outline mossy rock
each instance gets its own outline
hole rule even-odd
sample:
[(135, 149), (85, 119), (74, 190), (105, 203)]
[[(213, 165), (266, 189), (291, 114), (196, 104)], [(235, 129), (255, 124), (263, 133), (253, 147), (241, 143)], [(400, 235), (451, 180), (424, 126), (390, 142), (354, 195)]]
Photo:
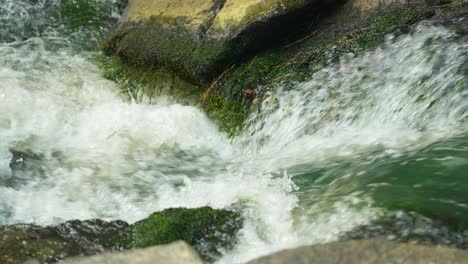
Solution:
[(426, 6), (409, 5), (404, 7), (400, 6), (395, 6), (363, 21), (359, 25), (348, 28), (342, 28), (338, 25), (324, 24), (319, 23), (308, 31), (303, 38), (283, 46), (259, 53), (252, 59), (239, 64), (223, 76), (216, 84), (213, 97), (221, 97), (235, 102), (247, 109), (252, 106), (252, 102), (260, 102), (265, 93), (274, 89), (280, 84), (285, 86), (294, 85), (298, 82), (302, 82), (312, 78), (313, 74), (321, 69), (338, 61), (342, 55), (352, 53), (357, 54), (376, 47), (384, 42), (386, 34), (401, 34), (408, 33), (413, 26), (419, 21), (430, 18), (435, 14), (434, 9)]
[(205, 258), (210, 260), (220, 255), (220, 248), (227, 248), (233, 245), (237, 233), (243, 225), (239, 214), (235, 212), (224, 210), (215, 210), (209, 207), (203, 207), (194, 209), (175, 208), (152, 214), (147, 218), (133, 225), (134, 230), (133, 247), (145, 247), (154, 245), (165, 244), (174, 241), (183, 240), (194, 246), (199, 253)]
[[(130, 75), (131, 83), (142, 83), (139, 76), (146, 76), (157, 72), (159, 68), (163, 67), (189, 81), (198, 84), (192, 86), (198, 104), (220, 127), (232, 137), (239, 134), (246, 125), (245, 121), (251, 109), (252, 102), (260, 102), (264, 93), (281, 83), (291, 84), (309, 79), (318, 70), (335, 61), (343, 54), (365, 51), (383, 42), (386, 35), (390, 33), (406, 33), (416, 22), (431, 17), (434, 13), (433, 9), (422, 4), (402, 6), (398, 0), (388, 2), (352, 0), (342, 6), (332, 5), (301, 18), (300, 35), (292, 34), (282, 38), (283, 34), (271, 34), (270, 30), (288, 31), (290, 26), (298, 26), (297, 22), (280, 23), (281, 27), (275, 29), (274, 22), (262, 23), (271, 38), (267, 42), (274, 43), (274, 47), (263, 51), (258, 51), (268, 46), (259, 46), (247, 52), (251, 44), (256, 45), (262, 42), (262, 34), (253, 33), (256, 27), (247, 27), (228, 37), (222, 34), (215, 38), (215, 30), (209, 28), (202, 34), (181, 22), (174, 27), (169, 20), (152, 18), (151, 22), (141, 23), (123, 17), (120, 24), (109, 36), (104, 46), (110, 51), (118, 55), (121, 59), (115, 68), (137, 69), (138, 74), (127, 74), (122, 70), (120, 78), (126, 79)], [(358, 18), (353, 26), (345, 27), (341, 21), (345, 18), (348, 11), (354, 15), (360, 11), (362, 16), (369, 15), (366, 19)], [(288, 14), (272, 16), (280, 20), (288, 17)], [(233, 5), (234, 1), (226, 1), (223, 8)], [(304, 7), (296, 9), (292, 13), (308, 9)], [(217, 14), (220, 15), (227, 10), (220, 9)], [(109, 67), (103, 66), (106, 76)], [(167, 26), (157, 24), (164, 20)], [(181, 28), (190, 28), (189, 33)], [(128, 89), (128, 85), (124, 84), (124, 89)], [(388, 3), (392, 7), (385, 8)], [(164, 11), (159, 14), (164, 17)], [(297, 32), (297, 28), (290, 32)], [(184, 89), (189, 86), (183, 85)]]
[(300, 30), (300, 25), (338, 0), (325, 1), (311, 0), (222, 0), (215, 1), (209, 0), (198, 0), (183, 2), (172, 0), (135, 0), (130, 2), (125, 13), (119, 23), (104, 41), (103, 46), (104, 50), (117, 54), (131, 64), (155, 66), (167, 68), (190, 81), (197, 83), (207, 84), (214, 80), (228, 65), (242, 58), (248, 57), (251, 53), (269, 46), (279, 38)]
[(220, 255), (220, 248), (228, 248), (235, 243), (237, 232), (242, 228), (242, 218), (238, 213), (226, 210), (216, 210), (208, 207), (190, 209), (184, 208), (169, 209), (152, 214), (147, 218), (132, 225), (122, 221), (114, 221), (108, 222), (97, 219), (84, 221), (76, 220), (68, 221), (59, 225), (43, 227), (30, 224), (21, 224), (9, 226), (0, 226), (0, 264), (21, 263), (33, 258), (42, 263), (52, 263), (68, 257), (80, 255), (92, 255), (106, 251), (113, 251), (134, 248), (141, 248), (174, 242), (180, 240), (184, 240), (196, 248), (206, 260), (213, 260)]

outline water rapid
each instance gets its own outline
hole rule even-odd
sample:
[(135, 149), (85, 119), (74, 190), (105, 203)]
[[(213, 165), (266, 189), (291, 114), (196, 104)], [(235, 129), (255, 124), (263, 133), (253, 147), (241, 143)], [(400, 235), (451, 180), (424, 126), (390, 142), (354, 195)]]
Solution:
[[(241, 208), (246, 220), (237, 245), (220, 259), (220, 263), (239, 263), (283, 248), (335, 240), (344, 232), (375, 219), (390, 209), (415, 210), (457, 221), (468, 216), (468, 82), (468, 40), (447, 27), (421, 24), (411, 34), (398, 37), (388, 36), (384, 45), (363, 54), (345, 56), (339, 62), (320, 71), (306, 82), (280, 85), (268, 93), (258, 109), (249, 119), (249, 126), (236, 138), (230, 139), (200, 110), (193, 106), (180, 104), (174, 98), (162, 96), (151, 104), (128, 101), (120, 95), (116, 84), (101, 77), (101, 73), (91, 59), (98, 55), (91, 48), (117, 18), (119, 10), (113, 0), (71, 1), (87, 11), (82, 16), (98, 13), (100, 20), (86, 19), (83, 23), (67, 15), (59, 1), (17, 1), (1, 0), (0, 5), (0, 24), (9, 23), (10, 27), (0, 27), (0, 209), (0, 224), (31, 222), (44, 225), (58, 223), (71, 219), (91, 219), (137, 221), (156, 211), (173, 207), (196, 207), (209, 205), (215, 208)], [(19, 13), (30, 20), (15, 19)], [(58, 12), (61, 16), (51, 19)]]

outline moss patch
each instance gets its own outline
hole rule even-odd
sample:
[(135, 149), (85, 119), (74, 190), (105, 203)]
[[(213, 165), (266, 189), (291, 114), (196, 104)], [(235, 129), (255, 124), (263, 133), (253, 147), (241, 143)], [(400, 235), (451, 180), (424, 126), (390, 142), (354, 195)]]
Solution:
[(126, 62), (133, 65), (139, 66), (165, 68), (177, 73), (181, 77), (194, 83), (207, 84), (219, 74), (225, 66), (227, 62), (240, 55), (240, 50), (227, 40), (212, 40), (196, 39), (186, 32), (179, 32), (166, 29), (158, 25), (132, 24), (123, 26), (124, 28), (109, 35), (107, 39), (103, 42), (102, 48), (110, 53), (114, 52)]
[(183, 80), (169, 71), (163, 68), (145, 67), (125, 63), (116, 56), (101, 55), (93, 59), (99, 66), (102, 72), (102, 76), (107, 79), (116, 82), (119, 86), (121, 94), (128, 99), (137, 101), (138, 102), (142, 101), (144, 97), (151, 101), (154, 97), (162, 94), (166, 94), (176, 98), (182, 103), (190, 103), (196, 100), (200, 90), (199, 86), (195, 85)]
[(129, 64), (114, 56), (101, 55), (94, 59), (101, 69), (103, 77), (115, 82), (119, 85), (121, 94), (128, 99), (140, 102), (147, 98), (149, 101), (156, 96), (163, 94), (167, 94), (176, 99), (178, 103), (195, 105), (203, 109), (210, 119), (215, 121), (222, 131), (226, 132), (232, 136), (236, 135), (239, 131), (247, 115), (247, 111), (243, 104), (236, 101), (235, 97), (227, 97), (224, 95), (216, 92), (217, 86), (216, 82), (209, 88), (203, 89), (201, 85), (196, 85), (186, 81), (175, 75), (169, 71), (162, 68), (150, 67)]
[[(235, 47), (226, 42), (195, 41), (191, 38), (171, 35), (155, 26), (128, 28), (128, 33), (122, 34), (121, 38), (112, 35), (109, 39), (120, 39), (115, 41), (106, 41), (107, 45), (118, 43), (115, 47), (105, 46), (109, 51), (115, 49), (123, 61), (111, 56), (100, 62), (105, 77), (121, 84), (122, 91), (137, 99), (146, 88), (146, 94), (152, 94), (161, 81), (158, 68), (166, 68), (173, 72), (186, 72), (184, 77), (202, 85), (188, 85), (176, 84), (173, 89), (181, 91), (182, 97), (188, 96), (200, 107), (226, 132), (231, 136), (237, 135), (242, 128), (254, 101), (260, 101), (264, 93), (279, 83), (287, 84), (307, 80), (318, 70), (329, 64), (336, 62), (342, 54), (363, 52), (382, 43), (386, 35), (390, 33), (400, 34), (407, 33), (416, 22), (433, 16), (434, 9), (413, 6), (404, 8), (397, 8), (369, 21), (365, 26), (353, 31), (326, 35), (318, 30), (313, 30), (301, 39), (283, 47), (264, 52), (245, 62), (225, 68), (220, 67), (226, 62), (222, 59), (238, 56), (244, 47)], [(204, 72), (216, 73), (217, 77), (211, 84), (206, 84), (206, 80), (212, 79), (214, 76), (205, 76), (204, 80), (194, 80)], [(215, 59), (219, 64), (214, 64), (216, 69), (207, 70)], [(156, 61), (168, 61), (165, 65), (155, 64)], [(237, 43), (248, 43), (253, 40), (246, 39)], [(155, 37), (144, 37), (150, 35)]]
[(207, 259), (212, 259), (220, 254), (219, 249), (228, 247), (233, 245), (234, 239), (242, 224), (239, 214), (231, 211), (223, 210), (215, 210), (209, 207), (201, 207), (203, 208), (189, 209), (177, 208), (155, 213), (151, 215), (147, 218), (133, 225), (134, 231), (133, 247), (145, 247), (154, 245), (163, 244), (179, 240), (184, 240), (197, 249), (199, 253)]
[(386, 35), (392, 33), (398, 34), (407, 33), (412, 25), (419, 21), (433, 16), (434, 10), (427, 8), (414, 7), (396, 9), (371, 21), (367, 25), (353, 31), (327, 35), (318, 30), (314, 31), (299, 41), (274, 50), (267, 51), (240, 65), (226, 75), (219, 83), (219, 89), (221, 93), (229, 98), (237, 98), (239, 102), (247, 103), (253, 101), (279, 82), (287, 81), (291, 82), (307, 80), (318, 70), (329, 64), (336, 62), (342, 54), (351, 53), (357, 53), (367, 50), (380, 44), (384, 41)]

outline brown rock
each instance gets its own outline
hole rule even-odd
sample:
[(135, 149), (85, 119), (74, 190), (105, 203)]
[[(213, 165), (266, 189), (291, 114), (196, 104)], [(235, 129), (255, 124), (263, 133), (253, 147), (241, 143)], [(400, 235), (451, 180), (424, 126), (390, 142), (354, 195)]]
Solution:
[(377, 263), (381, 264), (390, 263), (409, 263), (413, 264), (440, 263), (468, 263), (468, 253), (458, 249), (446, 247), (432, 246), (425, 246), (403, 243), (398, 243), (386, 240), (372, 239), (367, 240), (358, 240), (343, 242), (337, 242), (301, 247), (296, 249), (286, 250), (251, 261), (249, 264), (304, 264), (308, 263), (327, 264), (335, 264), (339, 263), (354, 264)]
[(200, 257), (195, 250), (191, 248), (188, 244), (182, 241), (169, 244), (142, 249), (138, 249), (120, 252), (106, 253), (90, 257), (85, 257), (73, 258), (65, 260), (59, 263), (68, 264), (133, 264), (131, 263), (140, 264), (201, 264), (203, 263)]

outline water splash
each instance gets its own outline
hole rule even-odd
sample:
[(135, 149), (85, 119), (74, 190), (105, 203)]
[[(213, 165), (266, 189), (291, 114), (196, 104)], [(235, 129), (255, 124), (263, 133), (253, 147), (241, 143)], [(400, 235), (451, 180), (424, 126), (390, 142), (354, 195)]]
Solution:
[(445, 28), (426, 26), (419, 26), (413, 34), (398, 39), (388, 38), (386, 44), (374, 51), (358, 56), (351, 54), (344, 58), (336, 65), (325, 69), (314, 75), (313, 80), (292, 86), (283, 86), (270, 93), (264, 101), (258, 114), (252, 116), (251, 120), (253, 124), (240, 140), (254, 152), (282, 152), (300, 147), (317, 153), (317, 148), (346, 147), (364, 145), (381, 145), (387, 147), (405, 147), (430, 135), (435, 136), (439, 133), (453, 133), (452, 129), (465, 130), (468, 109), (466, 76), (461, 71), (467, 60), (466, 44), (463, 39)]
[[(466, 170), (468, 148), (460, 142), (466, 142), (468, 101), (468, 89), (464, 69), (467, 59), (466, 40), (445, 27), (419, 26), (413, 34), (395, 39), (390, 37), (385, 45), (373, 51), (359, 55), (350, 55), (338, 64), (320, 71), (308, 82), (279, 87), (266, 97), (259, 112), (251, 117), (251, 126), (232, 142), (197, 108), (178, 104), (170, 99), (156, 100), (154, 104), (141, 104), (125, 101), (118, 95), (116, 85), (102, 78), (98, 69), (88, 60), (97, 54), (76, 49), (72, 39), (58, 35), (23, 39), (0, 45), (0, 223), (33, 222), (40, 224), (50, 224), (74, 218), (137, 221), (155, 211), (171, 207), (194, 207), (210, 205), (216, 208), (242, 207), (246, 220), (239, 243), (234, 250), (225, 253), (220, 262), (237, 263), (283, 248), (335, 240), (343, 232), (375, 219), (383, 208), (392, 207), (384, 201), (392, 201), (391, 192), (408, 193), (416, 189), (400, 169), (417, 171), (427, 165), (417, 162), (425, 159), (440, 160), (428, 175), (437, 182), (430, 184), (414, 174), (425, 188), (423, 194), (438, 192), (433, 198), (451, 206), (468, 204), (467, 198), (456, 199), (434, 187), (448, 179), (451, 185), (466, 182), (459, 174)], [(419, 206), (426, 201), (415, 199), (412, 206)], [(451, 146), (449, 150), (440, 151), (441, 147)], [(440, 173), (446, 178), (434, 177)]]
[(127, 2), (126, 0), (71, 0), (67, 1), (57, 0), (0, 0), (0, 42), (8, 42), (25, 40), (32, 37), (67, 37), (70, 42), (77, 48), (94, 49), (99, 42), (118, 19)]

